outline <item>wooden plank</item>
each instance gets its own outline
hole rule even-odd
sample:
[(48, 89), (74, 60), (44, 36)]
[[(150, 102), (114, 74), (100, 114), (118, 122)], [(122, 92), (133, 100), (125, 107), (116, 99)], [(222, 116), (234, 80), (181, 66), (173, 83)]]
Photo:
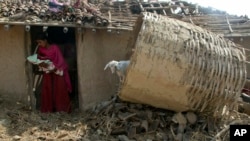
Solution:
[[(250, 25), (246, 24), (231, 24), (231, 27), (234, 29), (245, 29), (250, 28)], [(212, 28), (218, 28), (216, 27), (221, 28), (226, 28), (227, 26), (227, 24), (209, 24), (205, 26)]]
[(79, 27), (84, 28), (88, 28), (103, 29), (113, 29), (126, 30), (130, 30), (128, 31), (132, 30), (132, 29), (125, 27), (119, 26), (121, 27), (103, 27), (88, 25), (84, 25), (68, 24), (52, 23), (34, 23), (18, 22), (0, 22), (0, 24), (4, 25), (8, 24), (9, 25), (22, 25), (26, 26), (24, 25), (37, 26), (51, 26), (66, 27), (78, 28)]
[[(30, 64), (27, 60), (25, 63), (25, 72), (27, 79), (27, 83), (26, 81), (27, 87), (27, 99), (30, 107), (29, 108), (33, 110), (37, 109), (36, 108), (36, 101), (35, 94), (33, 90), (33, 82), (34, 84), (33, 77), (33, 72), (31, 62)], [(31, 45), (28, 43), (32, 42), (30, 40), (30, 36), (29, 32), (25, 32), (24, 35), (24, 46), (25, 58), (30, 55), (31, 55)]]
[(227, 33), (223, 35), (225, 36), (223, 37), (228, 37), (226, 38), (231, 37), (249, 37), (250, 35), (250, 33)]
[[(148, 4), (151, 6), (149, 7), (155, 8), (153, 4), (152, 3)], [(157, 14), (156, 10), (153, 10), (153, 13)]]
[(143, 7), (141, 2), (138, 2), (140, 8), (143, 13), (145, 11), (144, 7)]
[[(163, 15), (167, 15), (165, 10), (163, 9), (162, 9)], [(162, 8), (163, 7), (160, 2), (159, 4), (158, 2), (160, 8), (161, 7)]]

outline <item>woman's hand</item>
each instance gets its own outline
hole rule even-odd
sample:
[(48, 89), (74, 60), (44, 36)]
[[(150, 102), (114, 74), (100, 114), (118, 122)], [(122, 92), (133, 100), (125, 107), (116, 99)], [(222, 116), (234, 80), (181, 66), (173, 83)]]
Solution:
[(43, 60), (45, 60), (49, 58), (45, 56), (43, 56), (38, 54), (38, 57), (36, 58)]
[(37, 65), (41, 66), (39, 67), (47, 68), (49, 65), (47, 63), (43, 62)]

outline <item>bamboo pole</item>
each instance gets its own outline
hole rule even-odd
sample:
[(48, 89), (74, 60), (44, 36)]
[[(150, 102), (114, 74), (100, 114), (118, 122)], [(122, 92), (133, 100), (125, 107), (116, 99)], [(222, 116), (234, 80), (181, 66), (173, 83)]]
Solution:
[[(205, 25), (214, 24), (224, 24), (222, 23), (226, 24), (227, 23), (226, 19), (208, 19), (198, 20), (194, 18), (192, 18), (195, 23), (198, 24), (207, 24)], [(230, 19), (230, 23), (232, 24), (243, 23), (247, 22), (247, 20), (239, 19)], [(183, 18), (182, 21), (186, 21), (185, 22), (189, 21), (189, 18)]]
[(231, 25), (228, 18), (228, 15), (226, 15), (226, 19), (228, 26), (229, 29), (232, 34), (233, 31)]
[(224, 37), (228, 37), (226, 38), (233, 37), (249, 37), (250, 35), (250, 33), (227, 33), (229, 34), (224, 34)]
[[(34, 110), (35, 110), (36, 106), (36, 102), (35, 95), (33, 91), (33, 76), (32, 65), (28, 62), (26, 60), (25, 65), (25, 72), (27, 80), (26, 82), (27, 88), (26, 86), (27, 90), (27, 100), (31, 109)], [(25, 59), (27, 56), (31, 55), (31, 51), (30, 38), (30, 32), (25, 32), (24, 30), (24, 47), (25, 57), (24, 55)]]

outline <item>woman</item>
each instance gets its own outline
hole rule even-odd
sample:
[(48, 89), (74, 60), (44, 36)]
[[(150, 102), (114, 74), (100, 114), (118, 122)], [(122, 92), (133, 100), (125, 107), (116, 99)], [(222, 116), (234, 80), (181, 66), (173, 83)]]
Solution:
[(38, 59), (43, 60), (49, 60), (49, 64), (45, 63), (41, 63), (40, 62), (39, 67), (46, 68), (44, 72), (43, 77), (41, 96), (41, 112), (45, 113), (50, 112), (65, 112), (69, 113), (71, 110), (71, 106), (70, 101), (69, 94), (72, 90), (71, 84), (68, 72), (68, 65), (67, 65), (59, 48), (56, 44), (51, 44), (48, 42), (48, 38), (47, 34), (43, 33), (41, 35), (40, 33), (36, 39), (36, 43), (37, 42), (39, 47), (38, 48), (37, 55), (38, 53)]

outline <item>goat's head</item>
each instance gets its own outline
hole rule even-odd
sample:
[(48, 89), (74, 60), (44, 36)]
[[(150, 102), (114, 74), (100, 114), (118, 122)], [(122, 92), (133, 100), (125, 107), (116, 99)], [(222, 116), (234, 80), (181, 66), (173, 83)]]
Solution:
[(104, 69), (105, 70), (109, 67), (110, 68), (112, 73), (115, 73), (115, 68), (117, 67), (118, 63), (118, 61), (113, 60), (111, 61), (107, 64), (106, 65)]

